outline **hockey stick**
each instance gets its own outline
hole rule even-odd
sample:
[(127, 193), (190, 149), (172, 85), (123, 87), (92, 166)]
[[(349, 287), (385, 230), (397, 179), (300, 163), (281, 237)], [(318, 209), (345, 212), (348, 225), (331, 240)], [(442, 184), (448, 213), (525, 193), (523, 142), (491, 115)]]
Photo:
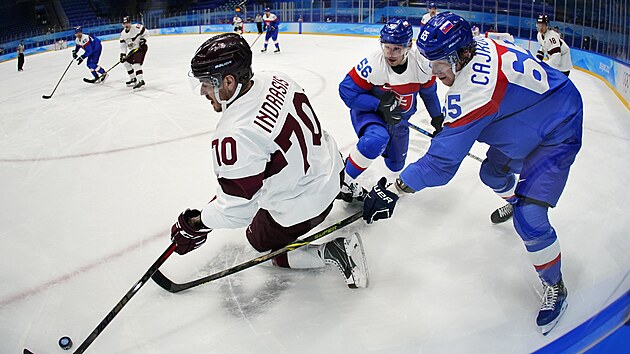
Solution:
[[(433, 138), (434, 136), (433, 134), (417, 126), (410, 122), (406, 121), (406, 123), (410, 128), (419, 132), (428, 137)], [(483, 162), (483, 159), (469, 152), (468, 154), (467, 152), (467, 156), (481, 163)]]
[[(106, 69), (105, 73), (99, 76), (99, 79), (101, 79), (117, 66), (122, 63), (119, 61), (111, 67), (107, 70)], [(139, 50), (139, 48), (137, 48), (133, 50), (126, 55), (127, 56), (133, 55), (135, 52)]]
[(280, 249), (265, 255), (258, 257), (222, 271), (185, 283), (175, 283), (169, 279), (162, 273), (158, 270), (153, 274), (152, 279), (162, 288), (172, 293), (176, 293), (185, 290), (216, 280), (252, 267), (276, 257), (294, 250), (306, 245), (354, 222), (362, 218), (362, 210), (332, 225), (327, 228), (305, 238), (296, 240), (296, 241)]
[(262, 33), (258, 34), (258, 35), (254, 41), (250, 46), (251, 49), (260, 37), (261, 37)]
[(70, 67), (74, 61), (74, 59), (72, 59), (69, 63), (67, 67), (61, 77), (50, 95), (42, 95), (42, 98), (45, 99), (51, 99), (54, 94), (57, 88), (67, 72)]
[[(132, 287), (114, 307), (97, 326), (94, 330), (81, 344), (74, 352), (74, 354), (82, 354), (91, 344), (104, 330), (107, 326), (129, 301), (149, 279), (168, 258), (169, 258), (176, 248), (176, 243), (171, 243), (161, 256), (155, 261), (147, 271)], [(31, 353), (28, 349), (24, 348), (24, 353)]]

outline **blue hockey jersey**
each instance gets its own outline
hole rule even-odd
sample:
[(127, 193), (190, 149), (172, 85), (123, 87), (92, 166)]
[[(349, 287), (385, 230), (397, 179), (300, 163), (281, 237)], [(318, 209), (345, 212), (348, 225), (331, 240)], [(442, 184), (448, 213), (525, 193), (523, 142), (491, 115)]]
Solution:
[(444, 185), (452, 178), (475, 141), (483, 142), (497, 149), (515, 162), (515, 167), (539, 146), (558, 144), (571, 137), (581, 137), (582, 121), (582, 101), (578, 90), (564, 74), (537, 60), (526, 50), (508, 42), (482, 38), (477, 40), (476, 56), (456, 75), (455, 81), (446, 94), (443, 110), (445, 118), (444, 130), (434, 138), (428, 151), (422, 158), (406, 167), (400, 175), (401, 180), (415, 191), (428, 187)]
[(94, 53), (100, 52), (101, 48), (101, 41), (96, 37), (92, 37), (86, 34), (82, 34), (80, 39), (77, 38), (75, 42), (76, 43), (75, 50), (77, 53), (81, 48), (85, 51), (82, 55), (85, 59)]

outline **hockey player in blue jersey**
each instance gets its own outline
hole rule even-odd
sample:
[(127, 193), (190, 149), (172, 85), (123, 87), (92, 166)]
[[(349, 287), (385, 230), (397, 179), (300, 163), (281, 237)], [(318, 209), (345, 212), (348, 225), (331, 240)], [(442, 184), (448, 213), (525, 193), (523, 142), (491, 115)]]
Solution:
[(264, 14), (262, 18), (264, 22), (264, 25), (266, 29), (266, 33), (265, 37), (264, 46), (261, 52), (266, 52), (268, 44), (269, 39), (273, 40), (276, 48), (274, 51), (274, 53), (280, 52), (279, 43), (277, 39), (278, 37), (278, 31), (280, 23), (278, 17), (274, 14), (270, 12), (270, 8), (264, 8)]
[[(84, 34), (81, 27), (77, 27), (75, 30), (75, 41), (76, 45), (74, 50), (72, 52), (73, 58), (77, 60), (77, 65), (80, 65), (87, 58), (87, 66), (94, 77), (93, 79), (88, 79), (84, 78), (84, 82), (93, 83), (102, 82), (106, 80), (107, 75), (104, 69), (98, 64), (102, 49), (100, 40), (96, 37), (92, 37), (87, 34)], [(83, 49), (83, 53), (79, 54), (79, 49)]]
[(567, 306), (567, 291), (562, 280), (560, 247), (555, 230), (548, 220), (548, 208), (555, 207), (566, 184), (570, 169), (581, 146), (583, 106), (580, 94), (574, 85), (564, 74), (537, 60), (527, 51), (511, 43), (484, 38), (472, 39), (470, 25), (460, 16), (450, 13), (442, 13), (431, 19), (421, 31), (417, 43), (419, 51), (431, 61), (432, 71), (449, 89), (444, 104), (445, 122), (443, 131), (434, 138), (426, 154), (422, 158), (406, 167), (392, 185), (386, 186), (385, 177), (370, 191), (364, 202), (364, 218), (369, 222), (390, 217), (400, 194), (417, 192), (427, 187), (444, 185), (452, 178), (475, 141), (483, 142), (490, 146), (480, 171), (481, 180), (498, 194), (505, 197), (514, 207), (514, 225), (544, 286), (542, 304), (536, 320), (543, 333), (547, 334), (555, 325)]
[(383, 27), (380, 33), (381, 49), (368, 55), (349, 71), (339, 86), (340, 97), (350, 109), (352, 123), (359, 140), (346, 159), (346, 179), (339, 198), (349, 202), (355, 199), (362, 199), (364, 191), (355, 180), (377, 157), (384, 156), (386, 166), (393, 171), (400, 171), (404, 167), (409, 141), (409, 129), (406, 122), (417, 110), (416, 104), (418, 92), (431, 117), (431, 123), (438, 133), (442, 128), (443, 117), (436, 91), (437, 85), (430, 72), (429, 62), (412, 47), (413, 30), (411, 24), (405, 19), (392, 18)]

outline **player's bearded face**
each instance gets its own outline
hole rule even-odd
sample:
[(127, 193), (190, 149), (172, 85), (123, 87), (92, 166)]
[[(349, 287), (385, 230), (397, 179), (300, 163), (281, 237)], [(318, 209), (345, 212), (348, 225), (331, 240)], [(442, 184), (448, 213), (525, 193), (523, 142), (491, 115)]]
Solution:
[(385, 57), (386, 57), (387, 61), (390, 66), (397, 66), (402, 64), (405, 62), (409, 48), (402, 45), (391, 44), (387, 43), (382, 43), (381, 45)]
[(201, 95), (203, 95), (210, 101), (213, 108), (216, 112), (222, 112), (222, 107), (220, 102), (221, 97), (225, 96), (225, 90), (221, 84), (218, 88), (219, 98), (216, 97), (214, 89), (215, 87), (209, 83), (203, 81), (200, 90)]
[(447, 86), (452, 86), (455, 78), (455, 74), (453, 71), (453, 65), (449, 60), (443, 59), (441, 60), (435, 60), (430, 62), (430, 66), (432, 70), (432, 74), (440, 79), (441, 82)]

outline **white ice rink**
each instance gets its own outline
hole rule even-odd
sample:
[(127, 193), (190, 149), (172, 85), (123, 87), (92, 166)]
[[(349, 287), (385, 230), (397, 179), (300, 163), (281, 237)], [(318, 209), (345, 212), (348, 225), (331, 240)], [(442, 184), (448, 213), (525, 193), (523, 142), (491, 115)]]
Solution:
[[(467, 158), (450, 184), (401, 199), (393, 219), (368, 226), (360, 221), (338, 233), (361, 232), (372, 276), (369, 289), (348, 290), (337, 271), (296, 271), (259, 267), (177, 294), (170, 294), (149, 281), (87, 350), (91, 353), (518, 353), (535, 351), (585, 321), (630, 288), (630, 245), (628, 212), (630, 165), (630, 113), (601, 80), (574, 69), (570, 76), (583, 94), (585, 106), (584, 143), (558, 207), (549, 213), (559, 236), (569, 307), (554, 331), (544, 338), (534, 324), (542, 288), (521, 241), (510, 223), (492, 226), (488, 215), (503, 203), (478, 179), (479, 162)], [(210, 138), (218, 117), (206, 99), (192, 93), (187, 76), (191, 56), (207, 35), (151, 37), (144, 70), (147, 88), (137, 93), (123, 85), (127, 77), (122, 65), (114, 69), (105, 85), (89, 85), (80, 79), (90, 76), (87, 67), (73, 65), (52, 99), (43, 101), (42, 94), (49, 94), (71, 58), (70, 49), (26, 57), (25, 72), (17, 73), (15, 60), (0, 64), (0, 285), (0, 353), (21, 353), (24, 346), (38, 353), (61, 353), (56, 340), (67, 334), (78, 346), (170, 243), (169, 228), (184, 208), (203, 206), (213, 195), (217, 185), (211, 169)], [(262, 38), (254, 46), (254, 71), (275, 70), (285, 71), (305, 88), (324, 128), (333, 134), (345, 154), (356, 141), (347, 110), (336, 90), (347, 71), (367, 53), (379, 49), (377, 39), (280, 34), (282, 54), (260, 53)], [(161, 270), (180, 283), (248, 259), (244, 230), (213, 230), (205, 246), (185, 256), (172, 255)], [(368, 187), (382, 175), (394, 177), (379, 159), (360, 179)], [(408, 161), (414, 161), (426, 151), (430, 140), (414, 131)], [(105, 42), (100, 64), (107, 68), (118, 61), (118, 42)], [(325, 224), (333, 223), (355, 211), (339, 203)], [(427, 111), (421, 106), (411, 121), (429, 129)], [(484, 157), (484, 146), (476, 144), (471, 152)], [(245, 34), (251, 43), (256, 35)], [(440, 96), (447, 90), (440, 84)]]

